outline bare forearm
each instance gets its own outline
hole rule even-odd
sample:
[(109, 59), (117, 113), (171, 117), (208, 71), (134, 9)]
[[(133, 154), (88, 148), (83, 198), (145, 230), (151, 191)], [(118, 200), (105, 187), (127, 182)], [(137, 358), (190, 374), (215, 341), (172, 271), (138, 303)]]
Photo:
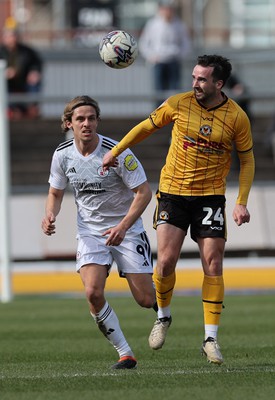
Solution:
[(62, 199), (63, 198), (59, 196), (59, 197), (57, 196), (53, 193), (49, 193), (48, 196), (46, 203), (45, 210), (46, 215), (49, 213), (51, 213), (56, 217), (60, 211), (61, 207)]
[(45, 215), (43, 219), (42, 220), (41, 226), (43, 231), (46, 235), (50, 236), (55, 233), (55, 223), (56, 217), (58, 214), (60, 210), (64, 192), (56, 189), (50, 188), (46, 202), (45, 211)]
[(138, 191), (129, 209), (127, 214), (122, 220), (120, 223), (125, 229), (126, 230), (128, 230), (142, 214), (148, 205), (152, 197), (152, 193), (148, 191), (139, 193)]

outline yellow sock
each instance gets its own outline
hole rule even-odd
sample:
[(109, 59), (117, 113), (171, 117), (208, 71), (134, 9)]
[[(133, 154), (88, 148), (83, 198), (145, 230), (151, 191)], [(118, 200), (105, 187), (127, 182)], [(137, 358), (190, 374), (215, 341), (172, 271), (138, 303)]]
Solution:
[(210, 276), (204, 275), (204, 278), (202, 288), (202, 296), (204, 316), (204, 323), (208, 325), (208, 324), (213, 325), (219, 325), (220, 319), (224, 297), (224, 285), (223, 276)]
[(174, 271), (170, 276), (164, 277), (159, 276), (156, 272), (154, 272), (153, 279), (155, 284), (157, 301), (159, 307), (163, 308), (169, 306), (171, 301), (176, 280), (176, 275)]

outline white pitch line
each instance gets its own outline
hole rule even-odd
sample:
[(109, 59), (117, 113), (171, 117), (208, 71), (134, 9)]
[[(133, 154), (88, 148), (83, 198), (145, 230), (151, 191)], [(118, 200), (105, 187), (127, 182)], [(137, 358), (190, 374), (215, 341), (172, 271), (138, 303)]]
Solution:
[[(242, 368), (227, 367), (224, 365), (222, 366), (217, 366), (209, 367), (206, 371), (205, 369), (197, 370), (189, 370), (185, 369), (181, 370), (159, 371), (155, 371), (150, 368), (150, 375), (168, 375), (166, 376), (175, 375), (194, 375), (213, 374), (213, 372), (221, 374), (242, 374), (257, 373), (261, 372), (266, 373), (275, 373), (275, 366), (265, 367), (248, 367), (241, 369)], [(9, 374), (0, 374), (0, 380), (9, 379), (35, 379), (68, 378), (91, 377), (99, 377), (116, 376), (120, 373), (134, 373), (140, 375), (148, 375), (148, 370), (147, 368), (143, 370), (140, 368), (133, 370), (122, 370), (106, 372), (94, 372), (80, 373), (48, 374), (26, 375), (21, 375), (21, 376)]]

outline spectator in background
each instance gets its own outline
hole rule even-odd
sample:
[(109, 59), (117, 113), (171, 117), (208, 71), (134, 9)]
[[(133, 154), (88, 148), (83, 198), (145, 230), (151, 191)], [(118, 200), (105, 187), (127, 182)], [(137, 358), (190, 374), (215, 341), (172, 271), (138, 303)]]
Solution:
[[(156, 92), (167, 91), (178, 91), (182, 85), (181, 78), (182, 66), (182, 62), (190, 51), (191, 45), (189, 34), (186, 26), (176, 14), (176, 10), (172, 1), (165, 0), (159, 3), (157, 15), (147, 21), (139, 39), (139, 49), (140, 53), (146, 61), (152, 65), (154, 87)], [(157, 103), (157, 107), (162, 101), (161, 97)], [(167, 98), (167, 93), (162, 97)]]
[(235, 74), (232, 74), (227, 81), (225, 87), (225, 91), (227, 88), (230, 92), (230, 95), (239, 105), (246, 113), (250, 120), (251, 121), (252, 116), (251, 116), (249, 95), (247, 87), (245, 86)]
[(264, 141), (264, 148), (268, 156), (272, 156), (273, 162), (275, 165), (275, 113), (274, 113), (271, 118), (271, 120), (266, 131), (266, 135)]
[[(228, 93), (231, 98), (237, 102), (240, 107), (244, 110), (248, 117), (251, 123), (252, 121), (252, 116), (250, 106), (250, 101), (248, 89), (245, 84), (241, 82), (241, 81), (237, 75), (232, 73), (228, 79), (224, 87), (224, 91)], [(233, 171), (239, 169), (239, 161), (237, 152), (234, 146), (232, 153), (232, 165), (231, 170)]]
[[(8, 18), (6, 21), (2, 36), (2, 42), (0, 48), (0, 59), (6, 60), (7, 64), (6, 75), (9, 94), (36, 93), (39, 93), (41, 86), (42, 61), (39, 55), (35, 50), (21, 42), (16, 23), (12, 18)], [(16, 103), (9, 103), (9, 115), (11, 119), (19, 119), (23, 117), (34, 118), (39, 116), (39, 106), (35, 103)]]

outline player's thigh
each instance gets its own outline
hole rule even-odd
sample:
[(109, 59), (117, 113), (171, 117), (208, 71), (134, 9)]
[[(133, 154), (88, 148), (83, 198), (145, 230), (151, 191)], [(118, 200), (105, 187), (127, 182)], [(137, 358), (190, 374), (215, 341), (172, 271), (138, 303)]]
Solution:
[(157, 257), (158, 266), (163, 265), (168, 265), (175, 268), (175, 266), (179, 257), (184, 239), (186, 235), (186, 231), (185, 231), (180, 228), (168, 223), (164, 223), (157, 226), (157, 242), (158, 246)]
[(81, 267), (79, 271), (82, 282), (86, 291), (90, 291), (91, 292), (96, 291), (103, 294), (106, 282), (106, 281), (108, 274), (109, 266), (107, 265), (92, 264), (88, 264), (82, 267)]

